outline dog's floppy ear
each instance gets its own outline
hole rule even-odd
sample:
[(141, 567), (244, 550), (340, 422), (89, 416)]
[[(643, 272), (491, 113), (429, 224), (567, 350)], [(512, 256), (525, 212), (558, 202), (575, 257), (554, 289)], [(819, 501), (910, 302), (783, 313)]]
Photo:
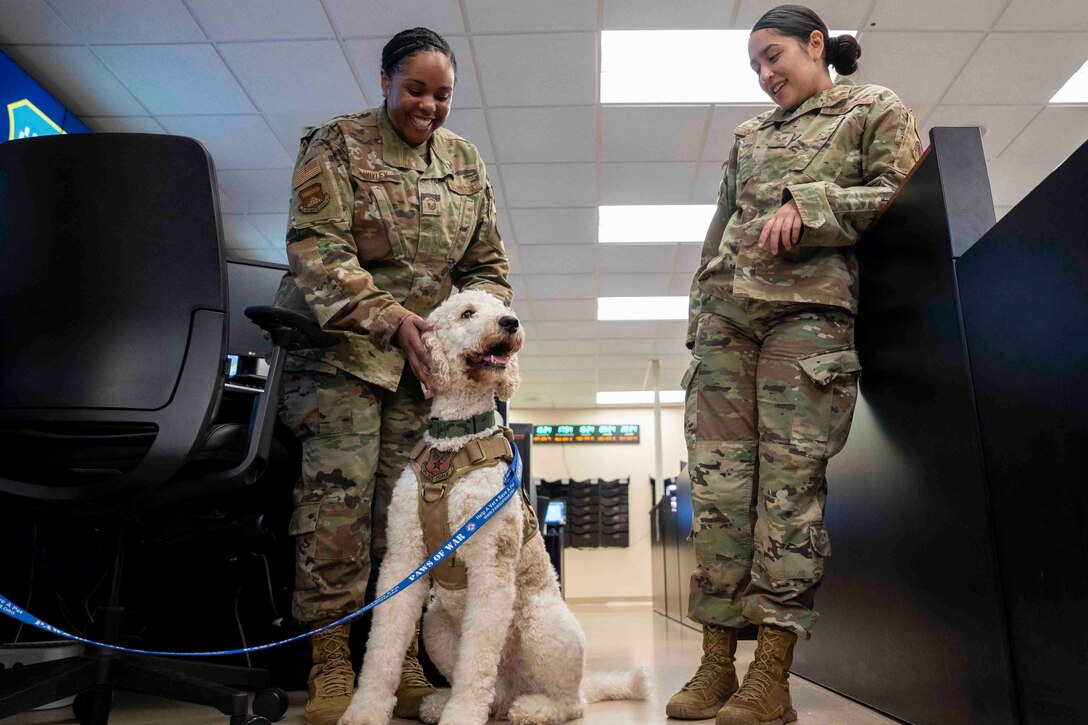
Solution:
[(508, 401), (513, 397), (521, 382), (519, 365), (517, 354), (511, 356), (507, 364), (506, 369), (496, 392), (499, 399), (504, 401)]
[(430, 371), (435, 391), (443, 390), (449, 387), (451, 379), (449, 362), (442, 342), (434, 331), (423, 332), (422, 339), (430, 354)]

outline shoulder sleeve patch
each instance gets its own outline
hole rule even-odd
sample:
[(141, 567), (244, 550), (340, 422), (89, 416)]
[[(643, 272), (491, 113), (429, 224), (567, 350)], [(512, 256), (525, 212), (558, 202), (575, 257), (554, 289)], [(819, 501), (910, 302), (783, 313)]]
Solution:
[(320, 160), (315, 158), (294, 172), (292, 179), (292, 190), (297, 188), (310, 179), (316, 176), (320, 173)]

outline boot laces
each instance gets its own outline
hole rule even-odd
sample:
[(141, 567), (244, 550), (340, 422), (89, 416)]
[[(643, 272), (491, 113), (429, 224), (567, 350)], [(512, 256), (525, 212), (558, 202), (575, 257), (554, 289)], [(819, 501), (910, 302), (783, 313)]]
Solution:
[(329, 696), (352, 695), (354, 675), (350, 662), (346, 657), (346, 653), (342, 644), (334, 637), (324, 638), (321, 644), (323, 659), (324, 660), (318, 680), (322, 694)]
[(721, 677), (721, 670), (725, 667), (724, 663), (717, 660), (718, 659), (710, 660), (704, 658), (694, 676), (684, 685), (682, 689), (687, 690), (711, 689), (715, 681)]
[(410, 655), (405, 658), (402, 667), (400, 687), (426, 688), (433, 688), (432, 684), (427, 680), (421, 665), (416, 657)]
[(769, 636), (767, 642), (760, 642), (756, 650), (753, 662), (747, 672), (742, 685), (735, 694), (735, 698), (751, 701), (761, 701), (766, 698), (775, 685), (777, 680), (774, 673), (780, 664), (774, 654), (773, 636)]

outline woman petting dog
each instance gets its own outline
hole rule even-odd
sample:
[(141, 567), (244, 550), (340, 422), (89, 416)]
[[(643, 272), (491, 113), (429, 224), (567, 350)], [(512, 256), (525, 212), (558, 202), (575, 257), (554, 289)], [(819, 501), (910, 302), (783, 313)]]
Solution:
[[(695, 357), (687, 374), (685, 427), (692, 484), (696, 568), (691, 577), (689, 617), (703, 625), (703, 658), (695, 675), (666, 705), (668, 716), (686, 719), (716, 718), (718, 725), (779, 724), (796, 720), (789, 693), (788, 674), (797, 638), (808, 638), (817, 618), (813, 602), (830, 548), (823, 520), (827, 461), (845, 444), (856, 400), (858, 365), (853, 336), (859, 272), (852, 246), (896, 190), (921, 153), (914, 117), (893, 92), (881, 87), (831, 79), (828, 64), (843, 76), (854, 73), (861, 48), (852, 36), (830, 37), (823, 21), (808, 8), (786, 4), (768, 11), (753, 27), (748, 44), (750, 64), (762, 88), (778, 107), (738, 126), (692, 288), (688, 345)], [(739, 687), (734, 664), (738, 630), (748, 622), (759, 626), (754, 662)]]
[[(607, 673), (585, 673), (585, 634), (564, 602), (532, 510), (520, 496), (507, 503), (460, 548), (419, 581), (376, 609), (356, 694), (340, 725), (385, 725), (395, 705), (396, 672), (390, 669), (383, 653), (403, 650), (430, 592), (423, 629), (427, 653), (453, 686), (423, 700), (420, 716), (427, 723), (482, 724), (492, 717), (520, 725), (557, 725), (582, 716), (586, 703), (607, 699), (646, 699), (650, 677), (644, 669)], [(430, 427), (412, 455), (412, 463), (395, 485), (388, 520), (389, 549), (382, 562), (377, 588), (384, 592), (406, 577), (504, 487), (504, 475), (512, 456), (510, 431), (500, 428), (494, 412), (494, 397), (509, 399), (520, 381), (516, 356), (524, 338), (517, 317), (492, 296), (473, 290), (453, 296), (428, 317), (435, 327), (423, 335), (431, 355), (434, 398)]]
[[(431, 327), (423, 319), (448, 297), (452, 287), (482, 291), (507, 305), (512, 299), (507, 260), (497, 224), (493, 192), (476, 146), (443, 128), (456, 84), (456, 59), (446, 40), (428, 29), (416, 28), (398, 33), (383, 48), (380, 77), (384, 106), (335, 118), (302, 137), (292, 182), (287, 249), (290, 271), (282, 280), (275, 303), (314, 317), (323, 329), (342, 337), (334, 347), (300, 352), (287, 360), (280, 417), (300, 440), (303, 452), (302, 476), (295, 489), (290, 533), (296, 538), (296, 580), (291, 614), (314, 630), (363, 607), (371, 568), (386, 552), (385, 522), (393, 485), (428, 426), (429, 404), (422, 388), (432, 385), (422, 334)], [(348, 623), (314, 634), (305, 717), (311, 725), (336, 723), (352, 699), (354, 675), (348, 651)], [(416, 717), (422, 697), (435, 692), (417, 661), (417, 637), (381, 654), (384, 666), (399, 674), (394, 712), (401, 717)]]

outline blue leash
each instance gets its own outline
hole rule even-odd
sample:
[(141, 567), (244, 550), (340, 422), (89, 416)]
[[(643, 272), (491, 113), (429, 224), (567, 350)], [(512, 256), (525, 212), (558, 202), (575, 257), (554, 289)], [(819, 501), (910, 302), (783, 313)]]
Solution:
[(516, 495), (520, 486), (522, 474), (522, 464), (517, 447), (512, 445), (513, 459), (504, 476), (503, 488), (441, 546), (426, 559), (421, 565), (399, 583), (370, 603), (358, 610), (318, 629), (277, 642), (239, 649), (199, 652), (172, 652), (135, 649), (99, 642), (65, 632), (41, 620), (19, 607), (4, 596), (0, 594), (0, 612), (19, 621), (58, 636), (90, 645), (125, 652), (146, 655), (185, 657), (203, 657), (233, 655), (269, 649), (300, 640), (357, 618), (421, 579), (436, 565), (462, 545)]

